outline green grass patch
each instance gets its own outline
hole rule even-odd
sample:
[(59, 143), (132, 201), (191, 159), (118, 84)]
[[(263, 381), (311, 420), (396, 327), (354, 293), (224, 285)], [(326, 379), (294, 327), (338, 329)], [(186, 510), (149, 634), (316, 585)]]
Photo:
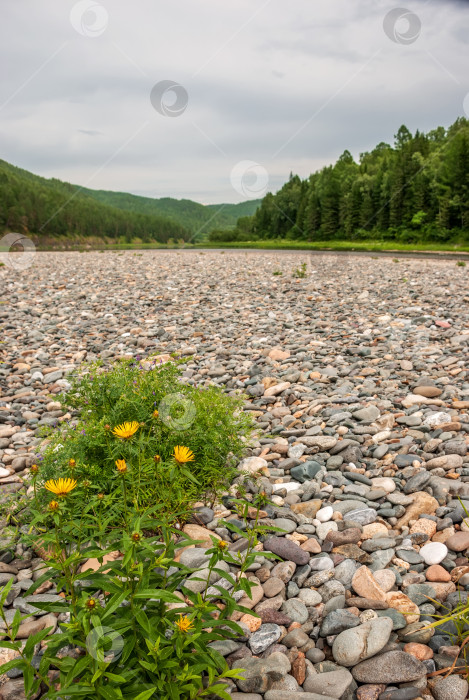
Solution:
[(234, 242), (222, 243), (203, 243), (194, 247), (217, 248), (247, 248), (268, 250), (275, 249), (291, 250), (352, 251), (387, 252), (436, 252), (469, 253), (469, 243), (426, 243), (416, 244), (400, 243), (388, 240), (362, 240), (358, 241), (344, 240), (316, 241), (312, 242), (302, 241), (293, 241), (282, 239)]

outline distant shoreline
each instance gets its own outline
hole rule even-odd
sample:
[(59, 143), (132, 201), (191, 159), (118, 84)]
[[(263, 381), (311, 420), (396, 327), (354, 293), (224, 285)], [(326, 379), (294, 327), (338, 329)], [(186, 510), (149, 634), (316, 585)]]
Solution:
[[(170, 251), (223, 252), (231, 250), (241, 252), (269, 252), (325, 255), (326, 254), (353, 255), (379, 255), (391, 257), (413, 257), (456, 260), (469, 260), (469, 244), (460, 246), (445, 244), (440, 245), (434, 244), (423, 245), (399, 244), (390, 241), (388, 247), (384, 242), (362, 241), (353, 243), (349, 241), (337, 241), (309, 243), (301, 242), (271, 241), (217, 244), (203, 243), (177, 247), (168, 247), (160, 243), (145, 243), (139, 242), (124, 244), (101, 244), (95, 239), (89, 243), (69, 240), (63, 244), (59, 241), (55, 241), (51, 246), (50, 239), (45, 245), (37, 244), (36, 248), (38, 252), (75, 252), (136, 251), (153, 250)], [(0, 249), (0, 261), (2, 252), (8, 252)]]

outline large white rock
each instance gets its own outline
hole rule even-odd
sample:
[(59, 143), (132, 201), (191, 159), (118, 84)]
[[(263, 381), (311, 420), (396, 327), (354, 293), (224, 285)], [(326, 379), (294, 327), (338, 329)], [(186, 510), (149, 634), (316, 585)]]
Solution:
[(273, 484), (272, 488), (274, 493), (275, 492), (284, 489), (288, 492), (300, 489), (301, 488), (301, 484), (297, 482), (287, 482), (285, 483)]
[(260, 457), (249, 457), (244, 459), (240, 462), (238, 466), (238, 470), (242, 472), (246, 471), (253, 474), (259, 471), (264, 470), (268, 468), (268, 462), (264, 459)]
[(328, 522), (332, 517), (333, 513), (333, 509), (331, 506), (327, 506), (323, 508), (322, 508), (317, 512), (316, 516), (317, 520), (318, 520), (322, 523)]
[(445, 544), (438, 542), (429, 542), (422, 547), (419, 551), (419, 553), (422, 557), (427, 565), (435, 565), (441, 563), (445, 558), (448, 552), (448, 549)]
[(452, 421), (452, 417), (449, 413), (440, 411), (439, 412), (432, 413), (425, 419), (424, 424), (430, 427), (437, 427), (438, 425), (442, 425), (446, 423), (450, 423)]
[(379, 489), (383, 489), (387, 493), (392, 493), (396, 488), (396, 484), (394, 480), (389, 477), (379, 477), (371, 479), (373, 488)]

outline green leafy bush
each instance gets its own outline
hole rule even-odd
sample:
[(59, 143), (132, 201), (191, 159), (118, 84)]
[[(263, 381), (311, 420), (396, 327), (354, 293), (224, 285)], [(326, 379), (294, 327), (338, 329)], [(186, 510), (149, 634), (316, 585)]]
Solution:
[[(142, 362), (130, 359), (120, 360), (107, 369), (99, 362), (89, 366), (83, 375), (71, 378), (72, 388), (63, 398), (63, 404), (76, 412), (76, 419), (61, 424), (50, 431), (50, 441), (43, 454), (37, 457), (39, 486), (50, 478), (69, 477), (76, 479), (81, 500), (85, 501), (97, 494), (103, 494), (108, 508), (112, 509), (120, 497), (120, 487), (116, 480), (116, 461), (124, 460), (131, 475), (132, 489), (128, 499), (138, 511), (155, 505), (179, 518), (182, 510), (187, 510), (193, 501), (203, 496), (212, 501), (219, 490), (229, 482), (253, 425), (252, 420), (242, 409), (243, 399), (225, 394), (217, 387), (197, 388), (180, 382), (181, 369), (179, 361), (162, 362), (151, 358)], [(195, 459), (183, 468), (176, 468), (172, 456), (176, 445), (184, 445), (195, 454)], [(120, 425), (134, 422), (138, 427), (129, 438), (118, 438), (114, 431)]]
[[(0, 675), (15, 667), (22, 670), (26, 695), (33, 698), (41, 685), (48, 700), (76, 697), (99, 700), (149, 700), (191, 700), (214, 695), (229, 700), (226, 679), (240, 677), (241, 671), (229, 668), (215, 643), (242, 635), (242, 629), (231, 619), (234, 612), (254, 613), (235, 602), (234, 592), (242, 590), (250, 597), (253, 584), (244, 575), (257, 556), (258, 535), (265, 534), (266, 529), (258, 526), (259, 509), (267, 502), (261, 495), (256, 500), (257, 515), (252, 521), (248, 517), (249, 503), (239, 503), (239, 512), (246, 526), (243, 532), (232, 523), (224, 524), (248, 540), (244, 551), (230, 551), (228, 543), (212, 537), (212, 545), (205, 553), (209, 558), (202, 571), (188, 568), (179, 562), (177, 555), (181, 548), (198, 543), (160, 519), (155, 519), (150, 508), (143, 516), (122, 506), (125, 514), (122, 528), (108, 529), (110, 514), (106, 510), (97, 522), (91, 503), (84, 503), (78, 515), (72, 502), (81, 500), (72, 479), (67, 484), (53, 484), (58, 500), (50, 500), (47, 508), (37, 497), (32, 508), (34, 513), (33, 526), (40, 531), (46, 529), (42, 543), (51, 553), (44, 572), (29, 590), (29, 595), (46, 581), (52, 581), (64, 597), (59, 602), (35, 603), (36, 607), (51, 613), (62, 613), (59, 631), (49, 637), (53, 628), (49, 627), (28, 638), (25, 646), (17, 639), (19, 626), (30, 615), (22, 616), (18, 609), (12, 622), (7, 620), (2, 608), (11, 587), (11, 580), (0, 593), (0, 616), (3, 620), (5, 632), (0, 646), (17, 652), (17, 657), (0, 667)], [(33, 664), (35, 646), (43, 641), (46, 645), (38, 667)], [(204, 582), (197, 593), (184, 584), (190, 575)], [(102, 565), (96, 570), (82, 566), (93, 556)], [(125, 471), (118, 478), (126, 479)]]

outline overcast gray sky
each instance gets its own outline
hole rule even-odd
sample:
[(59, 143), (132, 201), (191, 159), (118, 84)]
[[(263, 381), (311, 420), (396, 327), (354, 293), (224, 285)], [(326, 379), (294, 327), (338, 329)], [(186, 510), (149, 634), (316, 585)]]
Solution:
[[(279, 189), (291, 171), (304, 177), (336, 159), (347, 147), (355, 156), (382, 141), (390, 142), (402, 122), (412, 130), (448, 126), (469, 108), (468, 48), (469, 38), (469, 2), (455, 0), (403, 1), (404, 11), (388, 15), (400, 3), (376, 0), (171, 0), (81, 0), (2, 0), (0, 34), (0, 158), (44, 176), (55, 177), (92, 188), (126, 191), (153, 197), (171, 196), (209, 203), (242, 201), (238, 179), (230, 174), (240, 161), (259, 163), (251, 187), (266, 185), (261, 173), (267, 173), (269, 190)], [(167, 80), (183, 87), (162, 93)]]

